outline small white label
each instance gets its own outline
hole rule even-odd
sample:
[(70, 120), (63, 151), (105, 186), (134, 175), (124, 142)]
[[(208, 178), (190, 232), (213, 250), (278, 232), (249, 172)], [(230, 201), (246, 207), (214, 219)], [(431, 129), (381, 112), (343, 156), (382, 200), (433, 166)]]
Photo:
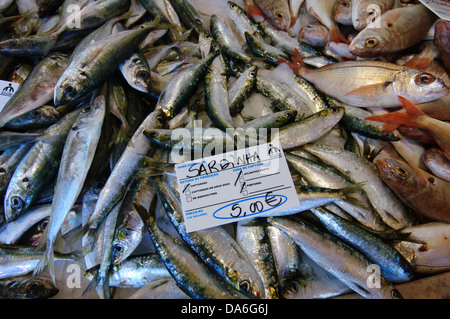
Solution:
[(450, 1), (448, 0), (418, 0), (422, 3), (440, 18), (445, 20), (450, 21)]
[(20, 85), (19, 83), (10, 82), (2, 80), (0, 80), (0, 111), (1, 111), (8, 101), (18, 89)]
[(252, 218), (278, 211), (299, 206), (299, 201), (284, 153), (278, 141), (268, 143), (179, 164), (175, 166), (183, 212), (187, 231), (191, 232)]

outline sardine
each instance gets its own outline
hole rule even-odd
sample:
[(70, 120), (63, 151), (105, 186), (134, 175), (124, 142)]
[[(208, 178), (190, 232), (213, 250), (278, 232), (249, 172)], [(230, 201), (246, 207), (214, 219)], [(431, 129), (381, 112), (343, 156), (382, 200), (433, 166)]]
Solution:
[(368, 267), (372, 264), (369, 260), (352, 248), (327, 233), (321, 231), (302, 221), (279, 217), (269, 219), (270, 224), (283, 230), (292, 238), (293, 238), (305, 253), (320, 266), (342, 281), (353, 290), (366, 298), (389, 299), (400, 299), (402, 295), (382, 276), (380, 276), (380, 288), (371, 288), (368, 284)]
[(27, 275), (15, 278), (0, 280), (0, 299), (45, 299), (50, 298), (56, 296), (59, 292), (59, 290), (53, 283), (49, 278), (43, 277), (36, 277)]
[(97, 147), (106, 110), (106, 104), (104, 95), (97, 95), (93, 100), (91, 104), (83, 108), (74, 122), (65, 142), (61, 157), (58, 173), (56, 178), (55, 193), (52, 202), (52, 209), (49, 224), (44, 235), (45, 240), (42, 239), (37, 249), (45, 249), (45, 254), (36, 269), (35, 273), (39, 273), (48, 263), (50, 275), (54, 280), (54, 266), (52, 265), (53, 255), (57, 241), (57, 237), (60, 232), (63, 223), (72, 207), (80, 194)]
[(67, 67), (68, 59), (68, 55), (59, 53), (54, 53), (49, 55), (38, 63), (33, 69), (31, 73), (13, 96), (6, 104), (0, 113), (0, 127), (2, 127), (11, 119), (26, 113), (39, 107), (51, 101), (52, 99), (54, 88), (59, 77)]
[(360, 187), (366, 194), (375, 210), (386, 224), (395, 229), (399, 229), (412, 225), (413, 218), (404, 204), (387, 185), (383, 183), (374, 165), (360, 156), (352, 152), (327, 146), (309, 144), (304, 146), (305, 150), (320, 158), (325, 163), (335, 168), (354, 182), (361, 183), (365, 183)]
[(375, 264), (379, 266), (382, 274), (385, 279), (393, 283), (405, 282), (412, 280), (415, 276), (413, 269), (407, 260), (395, 249), (381, 238), (362, 228), (335, 215), (331, 212), (323, 208), (319, 207), (311, 210), (321, 221), (331, 233), (340, 239), (361, 252)]
[(29, 206), (33, 203), (39, 193), (56, 175), (60, 161), (66, 138), (73, 124), (81, 110), (81, 109), (73, 112), (67, 115), (51, 126), (45, 135), (37, 142), (32, 147), (24, 157), (14, 172), (7, 189), (4, 201), (5, 209), (5, 215), (8, 221), (13, 221), (20, 215), (26, 211)]
[(252, 261), (248, 259), (244, 251), (230, 234), (226, 230), (219, 226), (190, 233), (187, 232), (182, 212), (180, 199), (178, 194), (171, 190), (165, 182), (158, 178), (154, 183), (167, 214), (169, 218), (181, 237), (197, 254), (205, 263), (213, 269), (231, 285), (242, 293), (254, 298), (260, 298), (263, 293), (263, 285), (258, 273), (253, 267)]

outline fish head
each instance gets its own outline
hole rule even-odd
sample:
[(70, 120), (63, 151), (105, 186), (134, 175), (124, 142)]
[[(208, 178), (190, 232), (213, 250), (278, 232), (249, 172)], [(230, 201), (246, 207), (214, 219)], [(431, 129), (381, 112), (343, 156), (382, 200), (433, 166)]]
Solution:
[(33, 277), (21, 283), (18, 287), (18, 291), (24, 299), (44, 299), (52, 297), (56, 295), (60, 290), (53, 284), (52, 280), (48, 278), (38, 277)]
[(232, 16), (235, 14), (246, 14), (246, 12), (235, 2), (231, 1), (227, 1), (227, 10), (231, 17)]
[(28, 195), (31, 187), (31, 183), (28, 177), (24, 177), (19, 179), (17, 183), (13, 183), (10, 185), (8, 187), (4, 202), (5, 217), (8, 222), (16, 220), (29, 206), (32, 198)]
[(375, 164), (379, 172), (381, 178), (394, 192), (409, 193), (414, 194), (419, 186), (419, 180), (416, 178), (417, 176), (416, 172), (406, 163), (400, 160), (394, 158), (388, 157), (380, 157), (376, 159)]
[(264, 290), (264, 285), (259, 275), (255, 271), (253, 267), (246, 269), (246, 266), (241, 269), (233, 269), (231, 268), (227, 270), (228, 272), (227, 276), (231, 279), (231, 281), (237, 289), (249, 297), (253, 297), (258, 299), (263, 298), (265, 293)]
[(286, 10), (283, 8), (278, 8), (272, 12), (271, 13), (271, 14), (267, 16), (267, 18), (272, 25), (276, 28), (283, 31), (287, 31), (290, 28), (291, 24), (291, 15), (289, 11), (290, 10)]
[(299, 298), (307, 287), (308, 286), (307, 279), (303, 279), (299, 277), (294, 280), (288, 280), (284, 282), (281, 288), (281, 296), (286, 299), (295, 299)]
[(50, 123), (54, 122), (62, 116), (60, 114), (53, 106), (45, 105), (40, 108), (30, 112), (30, 117), (38, 122)]
[(95, 97), (92, 103), (89, 103), (82, 108), (78, 117), (73, 125), (73, 129), (81, 130), (88, 129), (90, 127), (94, 127), (93, 123), (97, 123), (101, 121), (104, 117), (106, 109), (106, 100), (104, 95), (99, 95)]
[(385, 40), (390, 38), (390, 34), (389, 30), (377, 28), (366, 28), (362, 31), (354, 38), (350, 44), (349, 48), (349, 52), (356, 56), (363, 57), (372, 57), (377, 56), (381, 54), (389, 41)]
[(329, 29), (325, 26), (321, 24), (317, 23), (318, 24), (309, 24), (304, 26), (300, 29), (298, 37), (300, 41), (302, 41), (316, 47), (325, 47), (328, 42), (331, 41), (331, 35)]
[(375, 22), (375, 20), (380, 18), (381, 14), (385, 10), (381, 0), (376, 3), (378, 4), (374, 4), (373, 1), (361, 1), (352, 7), (352, 24), (355, 30), (360, 31), (366, 28), (370, 24)]
[(348, 25), (352, 24), (352, 4), (350, 0), (341, 0), (336, 2), (332, 12), (332, 19), (339, 23), (343, 24)]
[(60, 106), (68, 103), (75, 100), (80, 97), (85, 93), (85, 89), (89, 86), (88, 76), (84, 71), (80, 71), (71, 69), (67, 69), (60, 78), (57, 83), (54, 90), (54, 102), (55, 106)]
[(404, 67), (396, 74), (393, 83), (393, 90), (396, 95), (404, 97), (413, 103), (423, 103), (435, 100), (448, 95), (449, 89), (444, 81), (435, 76), (435, 75), (410, 68)]
[(140, 59), (139, 57), (135, 57), (129, 61), (124, 67), (124, 72), (128, 78), (128, 81), (132, 87), (142, 92), (147, 93), (149, 89), (150, 85), (151, 77), (151, 72), (148, 65), (146, 60)]
[(120, 225), (116, 231), (115, 236), (113, 243), (112, 259), (114, 264), (115, 265), (119, 264), (131, 255), (141, 241), (142, 237), (145, 232), (145, 228), (142, 222), (142, 227), (130, 228), (125, 227), (124, 225)]

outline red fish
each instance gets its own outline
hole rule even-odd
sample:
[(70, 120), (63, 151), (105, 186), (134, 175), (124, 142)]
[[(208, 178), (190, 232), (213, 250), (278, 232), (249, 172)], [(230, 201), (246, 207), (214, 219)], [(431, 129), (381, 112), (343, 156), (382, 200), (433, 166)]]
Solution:
[(450, 123), (432, 118), (427, 115), (408, 100), (400, 96), (399, 98), (406, 112), (398, 111), (378, 116), (374, 116), (366, 118), (368, 120), (385, 123), (383, 126), (383, 132), (389, 133), (397, 129), (400, 125), (404, 124), (410, 126), (422, 128), (430, 132), (438, 145), (444, 152), (447, 158), (450, 159)]

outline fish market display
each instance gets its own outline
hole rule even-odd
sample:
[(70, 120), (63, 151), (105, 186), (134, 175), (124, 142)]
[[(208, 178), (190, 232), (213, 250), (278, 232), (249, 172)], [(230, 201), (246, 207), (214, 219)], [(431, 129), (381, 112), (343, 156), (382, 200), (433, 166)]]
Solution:
[[(88, 298), (99, 299), (287, 299), (340, 298), (403, 299), (412, 295), (406, 288), (439, 281), (436, 276), (447, 278), (450, 270), (450, 121), (449, 38), (450, 22), (435, 14), (419, 1), (379, 0), (213, 0), (104, 0), (10, 1), (0, 1), (0, 80), (13, 83), (0, 90), (0, 210), (0, 299)], [(237, 203), (227, 205), (241, 213), (223, 219), (232, 220), (189, 233), (190, 222), (197, 220), (183, 210), (193, 185), (178, 183), (175, 165), (260, 144), (270, 144), (270, 154), (287, 160), (286, 183), (292, 178), (295, 206), (279, 210), (250, 205), (251, 216)], [(216, 163), (207, 167), (202, 178), (215, 177)], [(442, 299), (450, 295), (449, 284), (436, 288)], [(246, 194), (251, 178), (241, 184), (241, 194)], [(268, 191), (265, 200), (268, 205), (277, 200)], [(231, 164), (220, 162), (222, 171)], [(264, 165), (258, 156), (254, 163)]]

